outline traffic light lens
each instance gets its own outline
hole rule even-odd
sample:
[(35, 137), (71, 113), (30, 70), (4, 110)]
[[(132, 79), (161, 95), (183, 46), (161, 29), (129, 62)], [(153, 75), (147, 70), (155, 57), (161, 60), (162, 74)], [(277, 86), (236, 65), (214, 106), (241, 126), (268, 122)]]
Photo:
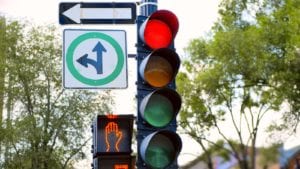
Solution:
[(147, 122), (151, 125), (155, 127), (163, 127), (170, 123), (173, 117), (173, 106), (169, 99), (163, 96), (158, 94), (154, 94), (149, 100), (144, 112), (144, 117)]
[(146, 27), (144, 31), (144, 40), (147, 45), (152, 49), (165, 48), (169, 46), (172, 40), (172, 31), (168, 25), (162, 21), (154, 19), (148, 21)]
[(159, 134), (155, 136), (154, 137), (151, 141), (145, 155), (145, 162), (152, 167), (156, 169), (159, 169), (167, 167), (174, 159), (175, 149), (173, 143), (172, 145), (172, 140), (164, 135), (160, 134)]
[(153, 58), (149, 59), (149, 61), (145, 69), (145, 74), (144, 72), (145, 79), (151, 86), (156, 87), (162, 87), (168, 84), (172, 79), (173, 74), (173, 70), (171, 64), (165, 59), (161, 57), (157, 56), (153, 56)]

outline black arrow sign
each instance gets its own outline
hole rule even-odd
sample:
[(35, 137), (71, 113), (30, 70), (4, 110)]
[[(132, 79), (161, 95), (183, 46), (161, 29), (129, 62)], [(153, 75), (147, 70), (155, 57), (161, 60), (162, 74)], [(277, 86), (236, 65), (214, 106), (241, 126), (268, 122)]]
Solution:
[(92, 65), (96, 70), (97, 72), (97, 74), (103, 74), (103, 57), (102, 52), (106, 52), (106, 50), (100, 42), (99, 41), (95, 47), (94, 46), (93, 52), (95, 52), (97, 53), (97, 57), (96, 61), (92, 59), (88, 58), (88, 54), (83, 55), (83, 56), (78, 59), (77, 58), (77, 62), (84, 66), (84, 67), (88, 67), (88, 64)]
[(63, 25), (66, 24), (134, 24), (136, 19), (136, 3), (59, 3), (59, 23)]

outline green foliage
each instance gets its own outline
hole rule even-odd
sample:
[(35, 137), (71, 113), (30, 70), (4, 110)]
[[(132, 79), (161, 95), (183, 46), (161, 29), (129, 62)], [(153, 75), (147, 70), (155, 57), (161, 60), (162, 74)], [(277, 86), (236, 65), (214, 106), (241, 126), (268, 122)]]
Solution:
[(3, 127), (4, 138), (2, 143), (4, 152), (0, 150), (0, 168), (45, 169), (58, 168), (67, 169), (72, 168), (73, 163), (79, 159), (85, 158), (83, 150), (90, 138), (86, 133), (92, 121), (96, 114), (103, 114), (109, 112), (112, 102), (109, 92), (98, 93), (85, 90), (66, 90), (62, 88), (61, 67), (61, 42), (55, 26), (31, 26), (14, 21), (8, 23), (6, 27), (6, 32), (5, 95), (7, 117)]
[(272, 145), (268, 147), (260, 148), (259, 151), (260, 154), (259, 163), (261, 166), (267, 166), (278, 162), (279, 156), (279, 148), (283, 145), (281, 144), (276, 144)]
[[(217, 140), (214, 144), (208, 147), (207, 151), (211, 152), (209, 153), (216, 157), (217, 155), (217, 157), (221, 157), (226, 161), (230, 160), (230, 158), (231, 152), (226, 149), (224, 149), (224, 146), (226, 146), (226, 143), (222, 140)], [(205, 160), (204, 158), (203, 160)]]
[[(257, 134), (261, 121), (266, 113), (271, 112), (285, 112), (283, 120), (296, 128), (300, 120), (299, 104), (300, 92), (299, 86), (300, 66), (300, 2), (296, 0), (273, 1), (269, 0), (260, 1), (256, 0), (223, 0), (220, 6), (220, 19), (215, 24), (212, 30), (212, 37), (208, 39), (201, 38), (192, 40), (186, 50), (190, 57), (185, 61), (184, 65), (185, 71), (181, 72), (177, 79), (179, 91), (183, 97), (183, 106), (181, 113), (181, 123), (184, 131), (200, 142), (201, 139), (208, 139), (210, 129), (216, 129), (223, 138), (231, 147), (235, 153), (241, 153), (243, 159), (238, 159), (240, 163), (240, 168), (248, 168), (244, 163), (247, 159), (247, 146), (252, 148), (252, 161), (254, 161), (255, 147)], [(237, 134), (238, 146), (237, 147), (230, 143), (231, 136), (224, 135), (223, 129), (219, 126), (221, 121), (225, 119), (233, 124), (233, 131)], [(248, 133), (249, 137), (245, 137), (243, 134)], [(284, 111), (282, 108), (283, 104), (285, 107)], [(253, 162), (250, 166), (254, 166)]]

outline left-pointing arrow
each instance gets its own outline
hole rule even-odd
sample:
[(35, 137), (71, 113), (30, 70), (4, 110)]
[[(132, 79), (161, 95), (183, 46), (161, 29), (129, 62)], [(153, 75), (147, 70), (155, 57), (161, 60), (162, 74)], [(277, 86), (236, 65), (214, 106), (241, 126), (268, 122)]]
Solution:
[(98, 42), (95, 47), (94, 46), (93, 52), (96, 52), (97, 54), (97, 59), (95, 60), (88, 58), (88, 54), (86, 54), (82, 56), (78, 59), (77, 58), (77, 62), (85, 67), (88, 67), (88, 64), (92, 65), (96, 70), (97, 72), (97, 74), (103, 74), (103, 60), (102, 56), (103, 58), (102, 52), (106, 52), (106, 50), (103, 45), (99, 42)]
[[(135, 7), (133, 4), (121, 4), (110, 7), (112, 4), (106, 5), (108, 4), (100, 3), (79, 3), (64, 11), (60, 14), (68, 18), (74, 22), (78, 24), (83, 23), (97, 23), (110, 22), (114, 23), (120, 21), (130, 21), (134, 19), (135, 17), (134, 11)], [(64, 24), (66, 23), (62, 23), (60, 24)]]
[(76, 5), (64, 12), (62, 14), (69, 18), (77, 23), (80, 23), (80, 14), (81, 6), (82, 5), (78, 4)]

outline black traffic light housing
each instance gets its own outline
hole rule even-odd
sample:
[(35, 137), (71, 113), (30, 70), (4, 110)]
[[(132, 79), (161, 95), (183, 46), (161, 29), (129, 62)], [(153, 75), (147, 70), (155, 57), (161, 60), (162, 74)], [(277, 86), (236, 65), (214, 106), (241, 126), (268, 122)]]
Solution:
[(134, 161), (135, 157), (128, 155), (116, 155), (112, 156), (100, 156), (93, 159), (92, 169), (134, 169), (135, 163), (134, 165), (135, 159)]
[(134, 116), (132, 115), (115, 115), (109, 114), (111, 115), (98, 115), (95, 119), (91, 127), (93, 135), (93, 143), (92, 148), (93, 160), (92, 169), (133, 169), (134, 165), (135, 157), (131, 155), (132, 151), (131, 147), (132, 143), (133, 124)]
[(180, 59), (175, 50), (174, 43), (174, 39), (177, 33), (179, 25), (176, 15), (169, 11), (165, 10), (154, 11), (150, 16), (138, 16), (137, 23), (137, 28), (138, 40), (137, 47), (137, 78), (137, 100), (138, 104), (137, 121), (137, 130), (138, 154), (137, 165), (138, 169), (147, 169), (151, 168), (160, 169), (178, 169), (177, 159), (182, 147), (182, 143), (180, 138), (176, 132), (177, 126), (176, 118), (181, 106), (181, 97), (176, 91), (175, 79), (180, 66)]

